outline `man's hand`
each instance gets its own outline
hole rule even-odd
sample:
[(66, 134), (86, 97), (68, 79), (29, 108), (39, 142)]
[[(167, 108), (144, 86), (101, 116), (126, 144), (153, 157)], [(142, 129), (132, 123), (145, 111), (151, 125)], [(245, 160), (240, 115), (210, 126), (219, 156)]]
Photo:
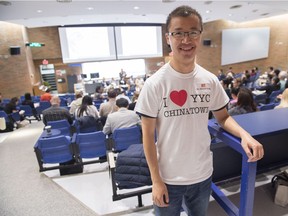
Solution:
[(152, 188), (152, 199), (154, 204), (160, 207), (165, 207), (169, 206), (169, 198), (167, 188), (165, 184), (161, 181), (162, 182), (153, 183)]
[(248, 158), (248, 162), (254, 162), (259, 160), (263, 158), (264, 156), (264, 150), (262, 145), (256, 140), (248, 134), (244, 135), (246, 136), (241, 137), (241, 144), (244, 150), (245, 151)]

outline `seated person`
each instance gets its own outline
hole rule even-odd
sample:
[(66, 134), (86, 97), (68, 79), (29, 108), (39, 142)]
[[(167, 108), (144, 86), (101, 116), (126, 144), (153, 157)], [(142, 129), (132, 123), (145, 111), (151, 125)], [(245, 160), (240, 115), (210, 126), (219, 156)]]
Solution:
[(124, 98), (120, 98), (116, 100), (116, 105), (118, 109), (118, 111), (110, 114), (108, 116), (105, 124), (103, 130), (104, 133), (108, 135), (114, 132), (115, 129), (122, 128), (127, 128), (138, 125), (141, 125), (141, 121), (139, 117), (134, 111), (128, 110), (128, 105), (129, 105), (128, 101)]
[(269, 82), (267, 85), (263, 86), (259, 86), (255, 89), (260, 90), (265, 90), (266, 92), (268, 98), (270, 94), (274, 91), (280, 90), (280, 79), (277, 77), (273, 77), (270, 84)]
[(50, 92), (50, 91), (49, 87), (43, 95), (41, 95), (40, 100), (41, 101), (50, 101), (52, 98), (52, 96)]
[(236, 115), (243, 114), (247, 113), (254, 112), (258, 111), (257, 106), (254, 100), (252, 92), (250, 89), (243, 87), (242, 88), (241, 87), (237, 96), (238, 97), (237, 101), (236, 106), (235, 106), (229, 110), (228, 111), (228, 112), (231, 116)]
[(35, 108), (34, 103), (32, 100), (31, 94), (29, 93), (25, 93), (24, 98), (23, 102), (22, 100), (22, 105), (29, 105), (31, 107), (34, 117), (39, 121), (40, 119), (38, 115), (37, 116), (37, 112)]
[(108, 101), (103, 103), (102, 102), (99, 109), (99, 113), (101, 120), (102, 124), (105, 125), (108, 114), (112, 113), (117, 111), (116, 100), (117, 92), (113, 89), (112, 89), (108, 91)]
[(82, 102), (83, 92), (81, 91), (79, 91), (75, 93), (75, 100), (74, 100), (71, 102), (69, 111), (71, 115), (74, 115), (77, 108), (81, 106)]
[(61, 100), (60, 100), (59, 96), (56, 95), (52, 97), (50, 101), (51, 105), (52, 106), (46, 109), (42, 112), (43, 116), (43, 122), (46, 126), (48, 121), (56, 121), (60, 120), (67, 119), (70, 124), (74, 123), (73, 122), (73, 119), (69, 112), (66, 108), (60, 107)]
[(93, 105), (93, 101), (91, 96), (87, 95), (82, 98), (82, 104), (76, 110), (74, 115), (76, 119), (81, 117), (82, 116), (92, 116), (96, 118), (97, 120), (99, 117), (99, 113), (96, 107), (96, 106)]

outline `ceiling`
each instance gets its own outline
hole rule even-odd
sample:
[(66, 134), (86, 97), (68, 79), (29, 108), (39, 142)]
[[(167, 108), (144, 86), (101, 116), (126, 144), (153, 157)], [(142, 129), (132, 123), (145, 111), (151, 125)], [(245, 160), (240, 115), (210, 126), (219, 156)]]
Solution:
[(47, 0), (29, 1), (17, 0), (19, 1), (10, 0), (4, 1), (0, 0), (0, 21), (10, 22), (23, 25), (29, 28), (37, 27), (67, 25), (73, 25), (107, 23), (165, 23), (167, 15), (175, 8), (180, 5), (189, 5), (199, 11), (203, 18), (203, 22), (207, 22), (222, 19), (238, 22), (244, 22), (262, 18), (280, 15), (288, 13), (288, 1), (205, 1), (161, 0), (148, 0), (144, 1), (136, 0), (131, 1), (123, 0), (113, 1), (109, 0), (103, 1), (96, 0), (92, 1), (68, 0)]

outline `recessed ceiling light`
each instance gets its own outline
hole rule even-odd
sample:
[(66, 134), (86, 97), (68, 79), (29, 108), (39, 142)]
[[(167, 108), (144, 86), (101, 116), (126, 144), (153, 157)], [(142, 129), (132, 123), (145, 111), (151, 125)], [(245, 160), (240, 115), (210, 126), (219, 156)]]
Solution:
[(211, 13), (211, 10), (206, 10), (206, 13)]
[(7, 6), (13, 5), (12, 4), (12, 3), (8, 1), (0, 1), (0, 5)]
[(230, 9), (234, 9), (241, 8), (243, 6), (241, 5), (233, 5), (235, 6), (231, 6)]
[(135, 11), (136, 10), (140, 9), (140, 7), (136, 6), (134, 6)]
[(204, 4), (208, 5), (212, 3), (214, 1), (205, 1)]
[(234, 16), (232, 14), (228, 14), (229, 17)]
[(42, 13), (44, 11), (41, 10), (37, 10), (37, 13)]
[(264, 14), (260, 14), (260, 16), (266, 16), (270, 14), (271, 13), (262, 13)]
[(94, 10), (94, 8), (92, 7), (88, 7), (85, 9), (92, 11), (90, 10)]

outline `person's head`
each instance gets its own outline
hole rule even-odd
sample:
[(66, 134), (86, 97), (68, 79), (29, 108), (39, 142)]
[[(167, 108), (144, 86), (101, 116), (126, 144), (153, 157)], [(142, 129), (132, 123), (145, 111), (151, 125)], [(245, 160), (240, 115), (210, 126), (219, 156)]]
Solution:
[(200, 14), (194, 9), (189, 6), (179, 6), (169, 14), (166, 21), (166, 28), (167, 32), (165, 36), (166, 36), (166, 40), (167, 44), (171, 47), (173, 54), (171, 61), (172, 67), (177, 70), (183, 64), (188, 64), (189, 66), (192, 64), (193, 70), (194, 66), (196, 53), (197, 48), (200, 47), (201, 35), (203, 28), (202, 18)]
[(96, 93), (103, 93), (103, 87), (101, 86), (97, 86), (95, 90)]
[(89, 105), (93, 105), (93, 101), (91, 96), (87, 95), (83, 97), (82, 100), (82, 105), (87, 105), (85, 106)]
[(280, 81), (281, 80), (277, 77), (273, 77), (272, 80), (272, 84), (274, 85), (278, 85), (278, 84)]
[(128, 108), (129, 104), (128, 100), (124, 98), (120, 98), (116, 100), (116, 106), (119, 108)]
[(11, 104), (16, 105), (17, 105), (19, 101), (18, 97), (12, 97), (10, 101)]
[(139, 91), (135, 91), (132, 98), (132, 101), (135, 102), (138, 100), (139, 95)]
[(51, 105), (54, 106), (60, 106), (61, 101), (58, 95), (54, 95), (54, 97), (53, 95), (50, 101)]
[(234, 99), (236, 99), (238, 95), (239, 91), (239, 87), (235, 87), (231, 88), (231, 97)]
[(75, 94), (75, 98), (78, 99), (78, 98), (82, 98), (83, 94), (83, 92), (81, 91), (77, 91)]
[(250, 111), (256, 111), (257, 109), (256, 103), (255, 103), (252, 91), (250, 89), (243, 87), (239, 89), (239, 92), (237, 96), (238, 98), (237, 102), (237, 106), (238, 106)]
[(31, 94), (29, 93), (25, 93), (24, 96), (25, 100), (32, 100)]
[(107, 96), (108, 94), (108, 98), (116, 98), (117, 94), (117, 93), (114, 89), (110, 89), (112, 90), (109, 90)]
[(50, 88), (47, 88), (45, 92), (48, 93), (50, 93), (51, 89), (50, 91)]
[(288, 75), (287, 71), (281, 71), (278, 76), (280, 80), (285, 80), (288, 76)]

